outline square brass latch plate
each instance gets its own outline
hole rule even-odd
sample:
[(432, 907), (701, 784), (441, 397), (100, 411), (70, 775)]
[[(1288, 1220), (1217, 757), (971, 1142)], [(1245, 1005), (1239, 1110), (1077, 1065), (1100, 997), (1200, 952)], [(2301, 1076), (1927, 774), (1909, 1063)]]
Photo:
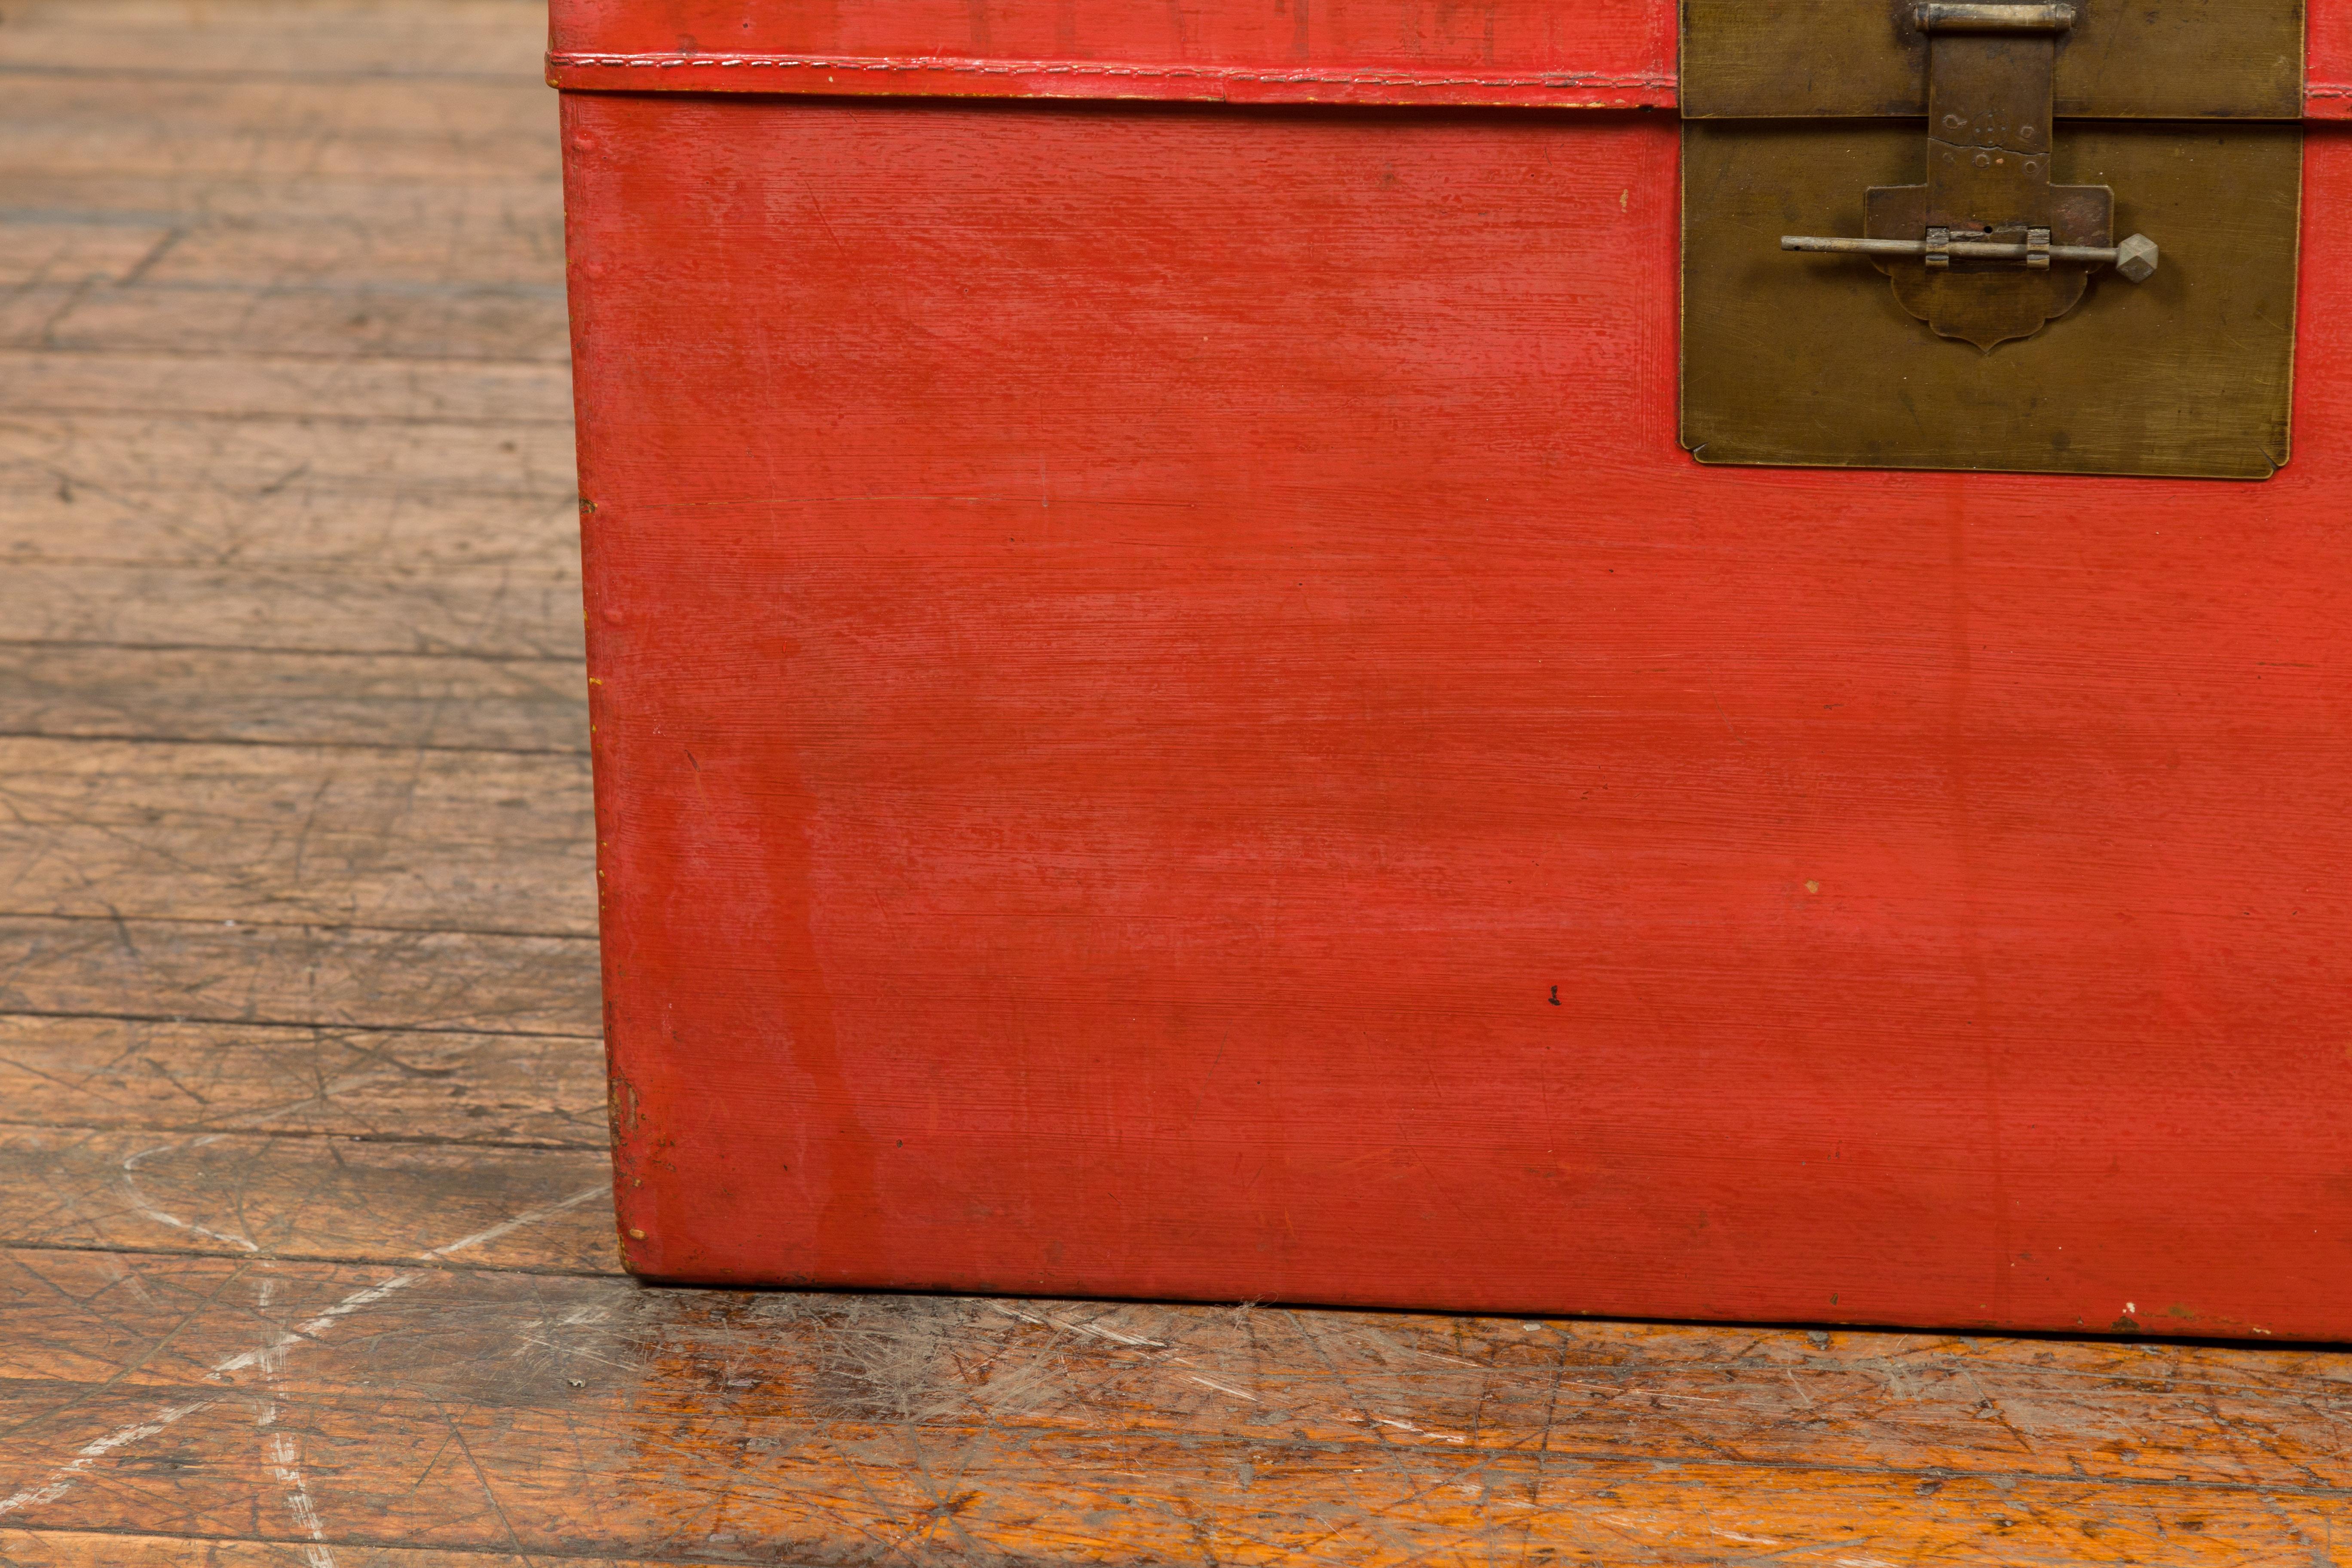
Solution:
[(2264, 479), (2287, 460), (2301, 177), (2302, 10), (2293, 0), (2076, 0), (2063, 4), (1924, 0), (1685, 0), (1683, 442), (1700, 461)]

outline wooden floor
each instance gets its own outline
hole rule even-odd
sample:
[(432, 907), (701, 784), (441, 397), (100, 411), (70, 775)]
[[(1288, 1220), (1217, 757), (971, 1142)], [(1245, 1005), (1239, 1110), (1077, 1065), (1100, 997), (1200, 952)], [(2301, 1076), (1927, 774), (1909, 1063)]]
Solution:
[(642, 1289), (616, 1271), (607, 1206), (553, 102), (535, 74), (541, 16), (531, 0), (300, 5), (212, 0), (19, 0), (0, 7), (0, 1561), (10, 1564), (1061, 1563), (2326, 1564), (2352, 1552), (2352, 1358), (2331, 1352), (1050, 1302), (760, 1295)]

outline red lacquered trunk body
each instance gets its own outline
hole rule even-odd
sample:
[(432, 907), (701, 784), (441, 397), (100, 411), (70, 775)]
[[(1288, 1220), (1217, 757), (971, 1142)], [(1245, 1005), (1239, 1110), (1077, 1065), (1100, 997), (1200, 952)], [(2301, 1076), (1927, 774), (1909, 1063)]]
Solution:
[[(2352, 139), (2309, 130), (2293, 460), (2267, 483), (1699, 467), (1675, 442), (1678, 202), (1671, 10), (1638, 5), (1349, 8), (1352, 26), (1272, 7), (900, 6), (886, 37), (822, 5), (559, 0), (604, 930), (620, 1219), (632, 1268), (674, 1280), (2340, 1339), (2352, 1321), (2352, 258), (2332, 234), (2352, 201)], [(2314, 14), (2311, 112), (2343, 110), (2352, 5)]]

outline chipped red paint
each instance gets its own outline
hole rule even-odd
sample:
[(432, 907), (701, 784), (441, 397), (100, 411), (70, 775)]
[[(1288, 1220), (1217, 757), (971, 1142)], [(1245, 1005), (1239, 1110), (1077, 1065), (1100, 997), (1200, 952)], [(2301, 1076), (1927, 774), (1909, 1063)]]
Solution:
[[(2294, 461), (2268, 483), (1701, 468), (1675, 445), (1677, 131), (1668, 117), (573, 93), (564, 105), (611, 1052), (636, 1095), (619, 1198), (635, 1268), (675, 1279), (2336, 1339), (2351, 1335), (2352, 738), (2340, 674), (2352, 652), (2352, 264), (2333, 243), (2306, 247)], [(761, 6), (746, 50), (977, 49), (961, 3), (930, 31), (859, 38), (844, 12)], [(1602, 9), (1575, 51), (1512, 41), (1497, 68), (1650, 68), (1656, 14)], [(672, 48), (679, 5), (559, 6), (558, 47)], [(2352, 197), (2352, 132), (2311, 129), (2305, 211), (2323, 230)], [(1056, 58), (1044, 9), (987, 14), (1004, 58)], [(1195, 63), (1247, 65), (1267, 44), (1236, 22), (1187, 41)], [(1105, 60), (1159, 59), (1170, 13), (1139, 9)]]

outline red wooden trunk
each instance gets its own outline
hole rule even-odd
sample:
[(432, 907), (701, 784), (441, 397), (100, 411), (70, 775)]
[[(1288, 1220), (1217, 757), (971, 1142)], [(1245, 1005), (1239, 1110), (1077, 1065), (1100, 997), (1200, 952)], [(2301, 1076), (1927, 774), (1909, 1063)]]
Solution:
[(2352, 3), (2314, 4), (2294, 460), (2267, 483), (1700, 467), (1675, 442), (1678, 208), (1673, 12), (1664, 0), (1216, 0), (1166, 9), (1096, 0), (556, 0), (551, 77), (562, 89), (618, 1206), (631, 1267), (677, 1280), (2315, 1338), (2352, 1336)]

